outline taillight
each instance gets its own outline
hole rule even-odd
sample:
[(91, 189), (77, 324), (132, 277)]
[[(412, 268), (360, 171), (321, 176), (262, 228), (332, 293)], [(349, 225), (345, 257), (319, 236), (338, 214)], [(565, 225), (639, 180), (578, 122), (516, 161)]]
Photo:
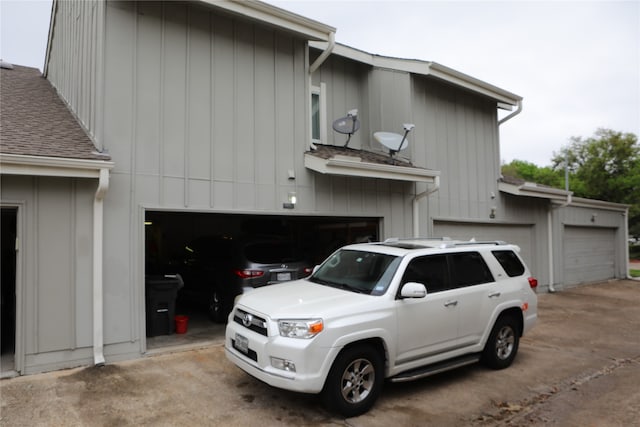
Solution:
[(258, 270), (239, 270), (235, 269), (237, 270), (233, 270), (234, 274), (243, 279), (247, 279), (260, 277), (264, 275), (264, 271)]
[(537, 279), (533, 278), (534, 277), (529, 277), (528, 280), (529, 284), (531, 288), (532, 289), (536, 289), (538, 285), (538, 283)]
[(305, 277), (310, 275), (312, 273), (313, 269), (310, 267), (305, 267), (303, 270), (303, 274)]

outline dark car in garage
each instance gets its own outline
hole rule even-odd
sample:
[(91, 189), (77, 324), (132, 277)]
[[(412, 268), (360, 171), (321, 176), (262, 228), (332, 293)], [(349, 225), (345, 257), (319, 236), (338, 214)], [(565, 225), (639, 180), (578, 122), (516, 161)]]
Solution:
[(224, 323), (233, 306), (234, 300), (240, 294), (262, 286), (294, 280), (308, 276), (312, 271), (312, 266), (292, 243), (286, 239), (274, 237), (253, 237), (205, 236), (196, 239), (185, 246), (185, 256), (180, 269), (184, 282), (184, 287), (179, 294), (179, 300), (189, 303), (204, 304), (211, 321)]

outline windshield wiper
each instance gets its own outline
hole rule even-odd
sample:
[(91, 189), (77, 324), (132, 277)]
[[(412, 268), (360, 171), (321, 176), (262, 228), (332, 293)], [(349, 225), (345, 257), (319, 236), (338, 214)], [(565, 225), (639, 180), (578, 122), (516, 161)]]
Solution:
[(309, 280), (320, 284), (341, 289), (347, 290), (358, 293), (369, 293), (369, 291), (344, 283), (338, 282), (334, 282), (322, 279), (315, 277), (311, 277)]

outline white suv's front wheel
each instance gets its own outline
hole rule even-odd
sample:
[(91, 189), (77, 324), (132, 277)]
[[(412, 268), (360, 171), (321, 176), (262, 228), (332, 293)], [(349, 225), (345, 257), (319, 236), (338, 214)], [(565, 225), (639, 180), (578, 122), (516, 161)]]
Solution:
[(380, 393), (384, 377), (382, 368), (383, 364), (380, 354), (371, 345), (360, 345), (344, 349), (335, 360), (327, 378), (322, 394), (324, 402), (330, 411), (335, 411), (346, 417), (350, 417), (362, 414), (370, 409), (377, 399)]

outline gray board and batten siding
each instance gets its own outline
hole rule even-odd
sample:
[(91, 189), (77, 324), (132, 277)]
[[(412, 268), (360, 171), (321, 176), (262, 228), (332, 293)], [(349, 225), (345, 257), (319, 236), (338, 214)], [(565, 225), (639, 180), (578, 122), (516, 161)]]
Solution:
[[(304, 153), (308, 148), (309, 87), (306, 40), (267, 27), (187, 3), (117, 2), (58, 2), (57, 23), (49, 51), (48, 78), (64, 95), (98, 146), (108, 151), (114, 163), (106, 199), (104, 259), (105, 353), (111, 359), (144, 351), (144, 214), (146, 210), (312, 215), (378, 217), (386, 235), (411, 235), (411, 202), (413, 183), (315, 174), (304, 167)], [(281, 208), (289, 192), (295, 192), (298, 200), (294, 213)], [(81, 51), (75, 60), (69, 53), (77, 49)], [(295, 180), (289, 179), (289, 171), (294, 170)], [(75, 37), (78, 32), (88, 37)]]

